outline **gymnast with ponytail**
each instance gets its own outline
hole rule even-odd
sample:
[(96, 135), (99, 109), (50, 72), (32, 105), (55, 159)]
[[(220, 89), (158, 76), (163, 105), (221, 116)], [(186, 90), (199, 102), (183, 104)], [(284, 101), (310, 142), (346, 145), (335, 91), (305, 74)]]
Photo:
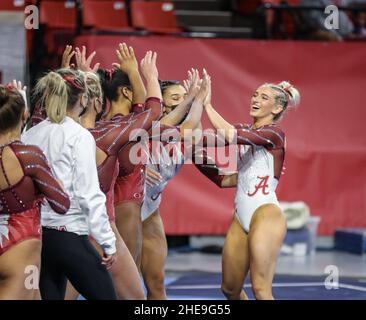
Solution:
[(253, 293), (256, 299), (273, 299), (272, 290), (272, 283), (276, 265), (277, 257), (286, 233), (286, 219), (279, 206), (276, 194), (276, 190), (282, 171), (285, 155), (285, 135), (278, 123), (285, 114), (289, 107), (297, 106), (300, 100), (300, 94), (294, 86), (284, 81), (277, 84), (264, 84), (255, 90), (251, 98), (249, 113), (253, 120), (252, 124), (244, 125), (233, 125), (226, 121), (213, 107), (209, 99), (205, 104), (205, 109), (211, 124), (218, 130), (218, 135), (224, 138), (227, 143), (237, 145), (237, 173), (226, 175), (220, 174), (219, 170), (206, 155), (202, 154), (204, 164), (197, 166), (200, 171), (221, 188), (236, 187), (235, 208), (232, 222), (227, 234), (223, 250), (222, 263), (222, 291), (228, 299), (248, 299), (243, 287), (246, 276), (250, 272)]

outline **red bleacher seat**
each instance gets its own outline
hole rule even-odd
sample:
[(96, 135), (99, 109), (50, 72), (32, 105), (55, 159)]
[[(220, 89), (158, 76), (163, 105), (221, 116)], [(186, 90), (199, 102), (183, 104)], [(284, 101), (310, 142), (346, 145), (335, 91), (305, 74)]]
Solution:
[(84, 0), (83, 9), (83, 27), (92, 27), (96, 29), (103, 30), (118, 30), (123, 29), (127, 30), (129, 27), (125, 1), (111, 0), (90, 0), (86, 1)]
[(148, 31), (160, 33), (171, 33), (180, 32), (181, 30), (177, 25), (177, 20), (176, 22), (174, 3), (171, 1), (131, 1), (131, 10), (132, 26), (139, 29), (143, 29)]
[(42, 0), (40, 4), (40, 23), (45, 27), (44, 32), (44, 40), (47, 46), (47, 51), (50, 57), (57, 57), (63, 52), (65, 45), (72, 43), (73, 37), (74, 39), (77, 23), (77, 5), (76, 1), (64, 0), (66, 1), (48, 0)]
[(25, 5), (29, 3), (25, 0), (0, 0), (0, 11), (24, 11)]
[(40, 5), (40, 23), (45, 25), (49, 28), (76, 29), (76, 11), (77, 13), (76, 4), (74, 1), (65, 1), (43, 0)]

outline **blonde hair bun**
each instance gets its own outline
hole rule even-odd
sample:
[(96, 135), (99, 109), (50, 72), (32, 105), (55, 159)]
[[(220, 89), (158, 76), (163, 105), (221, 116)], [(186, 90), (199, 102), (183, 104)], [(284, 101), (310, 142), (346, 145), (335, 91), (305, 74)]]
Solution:
[(290, 82), (286, 81), (283, 81), (276, 85), (279, 87), (288, 94), (288, 105), (291, 107), (295, 107), (299, 105), (301, 99), (300, 94), (297, 88), (294, 87)]

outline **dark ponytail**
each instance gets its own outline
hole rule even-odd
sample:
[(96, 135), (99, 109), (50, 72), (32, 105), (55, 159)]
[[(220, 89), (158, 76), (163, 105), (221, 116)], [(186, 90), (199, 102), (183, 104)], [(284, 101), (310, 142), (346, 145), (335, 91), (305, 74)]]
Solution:
[(117, 101), (119, 97), (118, 89), (121, 87), (128, 87), (131, 91), (131, 86), (130, 81), (127, 74), (122, 71), (123, 70), (117, 69), (111, 69), (113, 70), (105, 69), (98, 69), (97, 73), (99, 75), (103, 92), (105, 98), (112, 102), (113, 101)]

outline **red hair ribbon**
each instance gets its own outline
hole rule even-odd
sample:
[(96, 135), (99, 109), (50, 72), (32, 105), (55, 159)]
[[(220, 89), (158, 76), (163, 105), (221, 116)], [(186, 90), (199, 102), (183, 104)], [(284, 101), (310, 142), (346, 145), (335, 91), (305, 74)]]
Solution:
[(288, 86), (282, 89), (288, 94), (291, 95), (290, 91), (288, 90), (293, 86), (291, 85)]
[(76, 83), (75, 78), (75, 77), (69, 75), (66, 75), (62, 76), (64, 80), (74, 87), (83, 91), (86, 89), (80, 85)]

